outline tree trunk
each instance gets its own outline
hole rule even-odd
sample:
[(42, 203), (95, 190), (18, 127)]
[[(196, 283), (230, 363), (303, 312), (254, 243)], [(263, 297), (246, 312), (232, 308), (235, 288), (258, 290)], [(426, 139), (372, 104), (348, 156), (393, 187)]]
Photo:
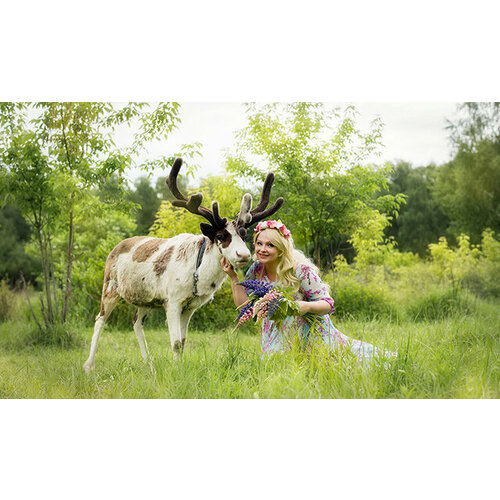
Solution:
[(50, 236), (48, 239), (49, 252), (50, 266), (51, 280), (52, 290), (54, 302), (54, 308), (57, 312), (59, 310), (57, 298), (57, 289), (55, 276), (54, 261), (51, 240)]
[[(71, 294), (71, 288), (72, 266), (74, 246), (74, 212), (72, 207), (70, 211), (68, 242), (67, 258), (66, 277), (63, 311), (62, 312), (61, 322), (64, 324), (67, 318), (68, 313)], [(71, 199), (74, 200), (74, 193), (72, 193)]]
[(40, 228), (37, 228), (37, 236), (41, 258), (41, 261), (44, 279), (44, 283), (45, 293), (47, 301), (47, 315), (44, 315), (44, 319), (47, 327), (54, 322), (54, 317), (51, 298), (50, 280), (49, 271), (49, 265), (47, 257), (47, 251), (45, 242)]

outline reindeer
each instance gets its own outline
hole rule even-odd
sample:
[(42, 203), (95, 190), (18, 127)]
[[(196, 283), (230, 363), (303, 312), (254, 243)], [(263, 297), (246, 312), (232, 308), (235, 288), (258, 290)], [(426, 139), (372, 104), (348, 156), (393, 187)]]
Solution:
[(274, 175), (269, 173), (266, 178), (258, 205), (252, 210), (252, 196), (247, 193), (243, 196), (239, 212), (233, 221), (220, 217), (218, 201), (214, 201), (211, 210), (201, 206), (202, 194), (198, 193), (187, 198), (177, 189), (177, 176), (182, 165), (182, 159), (178, 158), (174, 163), (166, 183), (176, 199), (171, 203), (177, 207), (182, 207), (194, 214), (204, 217), (208, 222), (199, 223), (202, 235), (182, 234), (167, 239), (139, 236), (123, 240), (111, 251), (106, 261), (100, 311), (96, 318), (89, 356), (83, 367), (88, 374), (94, 369), (97, 345), (104, 326), (111, 313), (121, 299), (137, 307), (133, 323), (142, 356), (148, 362), (149, 356), (143, 328), (146, 315), (154, 307), (164, 307), (172, 349), (176, 360), (181, 355), (185, 344), (189, 321), (194, 312), (211, 299), (227, 277), (221, 266), (221, 257), (225, 257), (235, 268), (242, 267), (251, 260), (251, 254), (244, 241), (249, 227), (275, 213), (283, 205), (283, 197), (279, 199), (267, 210)]

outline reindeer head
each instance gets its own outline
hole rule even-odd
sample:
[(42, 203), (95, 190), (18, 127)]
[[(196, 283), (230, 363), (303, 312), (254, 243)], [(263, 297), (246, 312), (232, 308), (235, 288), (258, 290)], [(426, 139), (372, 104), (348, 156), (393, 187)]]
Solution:
[(252, 199), (250, 194), (245, 194), (242, 199), (240, 211), (234, 220), (230, 221), (225, 217), (221, 218), (219, 212), (219, 205), (217, 201), (212, 202), (212, 211), (200, 205), (204, 196), (200, 192), (187, 198), (177, 188), (177, 176), (182, 165), (182, 158), (176, 158), (166, 182), (170, 190), (176, 199), (171, 202), (175, 206), (184, 208), (192, 213), (204, 217), (210, 223), (200, 222), (201, 232), (217, 246), (221, 254), (235, 267), (241, 267), (250, 261), (251, 255), (245, 243), (247, 228), (274, 213), (283, 205), (283, 198), (278, 198), (270, 209), (265, 210), (269, 200), (274, 175), (269, 173), (265, 181), (260, 202), (255, 209), (251, 211)]

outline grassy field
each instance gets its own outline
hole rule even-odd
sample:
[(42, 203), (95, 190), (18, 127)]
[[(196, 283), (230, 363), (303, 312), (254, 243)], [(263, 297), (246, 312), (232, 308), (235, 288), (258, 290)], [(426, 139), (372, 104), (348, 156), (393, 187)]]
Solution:
[(82, 370), (92, 333), (92, 325), (76, 330), (76, 345), (66, 348), (25, 344), (27, 324), (8, 320), (0, 326), (0, 398), (498, 398), (500, 394), (500, 314), (498, 302), (477, 301), (474, 313), (455, 315), (437, 321), (347, 320), (337, 322), (337, 326), (348, 335), (400, 353), (388, 368), (379, 363), (361, 366), (347, 355), (337, 355), (318, 350), (307, 353), (291, 352), (262, 359), (258, 335), (250, 332), (210, 331), (190, 331), (183, 361), (175, 361), (171, 354), (166, 329), (146, 329), (146, 335), (153, 360), (155, 374), (143, 363), (132, 327), (126, 330), (106, 328), (101, 338), (95, 372), (88, 376)]

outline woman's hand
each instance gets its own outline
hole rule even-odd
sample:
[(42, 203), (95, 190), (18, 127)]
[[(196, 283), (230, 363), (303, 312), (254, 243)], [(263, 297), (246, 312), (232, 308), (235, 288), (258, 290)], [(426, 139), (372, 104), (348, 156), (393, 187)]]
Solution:
[(228, 274), (231, 279), (231, 280), (238, 279), (237, 273), (236, 272), (230, 262), (224, 257), (222, 257), (220, 263), (221, 261), (221, 266), (223, 271), (227, 274)]
[(296, 303), (299, 307), (299, 315), (302, 316), (307, 313), (310, 312), (310, 303), (305, 301), (297, 300)]
[(226, 260), (223, 256), (220, 261), (222, 269), (225, 273), (229, 275), (231, 282), (231, 287), (234, 301), (236, 306), (238, 307), (247, 302), (248, 298), (244, 288), (239, 285), (239, 279), (237, 274), (230, 262)]
[(297, 300), (299, 301), (295, 301), (299, 307), (299, 315), (302, 316), (307, 313), (312, 313), (318, 315), (325, 315), (330, 313), (331, 307), (329, 303), (325, 300), (311, 301), (310, 302)]

